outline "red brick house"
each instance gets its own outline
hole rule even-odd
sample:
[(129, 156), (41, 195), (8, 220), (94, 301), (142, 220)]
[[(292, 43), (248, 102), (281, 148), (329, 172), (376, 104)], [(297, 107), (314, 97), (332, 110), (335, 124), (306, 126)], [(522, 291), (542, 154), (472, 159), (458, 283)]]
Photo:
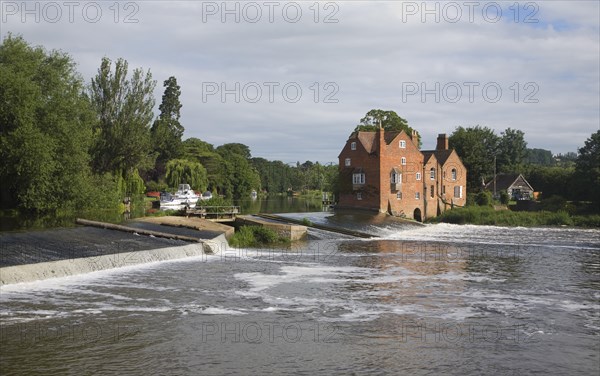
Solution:
[(466, 170), (460, 158), (455, 151), (448, 148), (448, 137), (444, 134), (439, 134), (436, 150), (419, 151), (417, 133), (409, 135), (405, 132), (385, 131), (381, 129), (375, 132), (355, 132), (351, 134), (339, 156), (340, 188), (338, 207), (345, 208), (359, 208), (386, 212), (393, 215), (420, 220), (438, 215), (454, 205), (464, 206), (466, 202)]

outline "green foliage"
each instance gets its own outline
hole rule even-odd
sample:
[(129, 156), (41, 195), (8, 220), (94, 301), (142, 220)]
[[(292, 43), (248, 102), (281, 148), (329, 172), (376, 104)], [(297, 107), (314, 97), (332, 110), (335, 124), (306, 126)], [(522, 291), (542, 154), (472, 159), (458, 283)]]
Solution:
[(252, 190), (260, 190), (261, 181), (257, 171), (253, 168), (248, 160), (241, 155), (236, 153), (230, 154), (223, 153), (224, 165), (221, 167), (226, 174), (227, 182), (223, 190), (226, 196), (236, 198), (236, 199), (249, 197)]
[(302, 219), (302, 224), (306, 226), (312, 226), (313, 224), (309, 219), (305, 217), (305, 218)]
[(277, 242), (280, 240), (278, 234), (273, 230), (266, 227), (257, 226), (253, 228), (254, 236), (258, 244), (272, 244)]
[(150, 181), (146, 183), (146, 190), (149, 192), (154, 192), (158, 191), (159, 192), (166, 191), (170, 188), (169, 187), (167, 183), (163, 181), (155, 182), (157, 181)]
[(501, 135), (498, 145), (497, 171), (503, 173), (522, 172), (527, 158), (527, 144), (524, 138), (524, 134), (522, 131), (509, 128), (507, 128)]
[[(356, 126), (354, 132), (360, 131), (373, 132), (378, 130), (380, 126), (387, 131), (396, 131), (398, 132), (403, 131), (412, 137), (413, 129), (408, 124), (407, 120), (399, 116), (396, 112), (377, 109), (372, 109), (360, 120), (360, 124)], [(422, 143), (419, 136), (419, 148)]]
[(481, 187), (482, 179), (493, 175), (494, 167), (494, 157), (498, 149), (499, 138), (491, 128), (477, 126), (468, 128), (457, 127), (449, 138), (449, 146), (455, 149), (460, 157), (468, 172), (467, 177), (467, 191), (473, 191), (477, 190)]
[(179, 210), (156, 210), (152, 211), (146, 212), (145, 216), (151, 217), (155, 217), (172, 216), (181, 215)]
[(189, 184), (192, 189), (199, 191), (205, 191), (208, 184), (207, 173), (206, 169), (199, 163), (190, 161), (183, 159), (175, 159), (168, 162), (166, 166), (166, 181), (169, 186), (176, 187), (180, 184)]
[(577, 153), (572, 152), (568, 152), (564, 154), (560, 153), (555, 156), (555, 164), (560, 167), (566, 168), (570, 168), (575, 167), (575, 163), (578, 157)]
[(92, 80), (89, 92), (91, 103), (97, 114), (96, 141), (93, 149), (94, 165), (95, 169), (100, 172), (109, 172), (122, 171), (126, 173), (141, 168), (150, 168), (154, 162), (152, 158), (149, 127), (152, 121), (154, 101), (153, 92), (156, 84), (150, 72), (145, 73), (140, 69), (134, 69), (131, 79), (127, 79), (128, 69), (128, 62), (123, 59), (117, 59), (113, 73), (112, 68), (112, 62), (107, 58), (103, 58), (97, 74)]
[(568, 198), (576, 198), (574, 194), (576, 193), (572, 188), (574, 184), (574, 178), (575, 170), (572, 168), (533, 166), (526, 172), (528, 182), (533, 186), (535, 190), (542, 193), (542, 197), (549, 197), (556, 195)]
[(251, 159), (251, 153), (249, 147), (243, 144), (239, 143), (229, 143), (220, 146), (216, 148), (216, 151), (224, 157), (229, 156), (233, 154), (239, 155), (245, 159)]
[(556, 212), (562, 210), (566, 210), (567, 204), (566, 200), (562, 197), (558, 195), (554, 195), (547, 198), (542, 199), (540, 202), (540, 206), (542, 210)]
[(125, 179), (125, 183), (126, 191), (124, 196), (133, 196), (140, 195), (144, 193), (146, 189), (143, 179), (140, 177), (139, 173), (136, 168), (134, 171), (127, 175)]
[(593, 215), (583, 216), (579, 215), (577, 216), (573, 216), (572, 219), (575, 226), (582, 227), (596, 228), (600, 228), (600, 215)]
[(229, 240), (229, 245), (233, 247), (253, 247), (283, 243), (289, 243), (289, 240), (284, 238), (279, 237), (277, 233), (273, 230), (262, 226), (241, 226)]
[(430, 219), (430, 222), (440, 222), (458, 224), (492, 225), (513, 226), (560, 226), (564, 225), (569, 226), (584, 224), (593, 224), (597, 219), (590, 217), (589, 222), (581, 218), (573, 219), (566, 211), (552, 212), (545, 211), (537, 212), (518, 212), (507, 210), (503, 210), (497, 211), (492, 208), (483, 206), (470, 206), (472, 207), (458, 208), (446, 211), (440, 216)]
[(504, 205), (508, 205), (510, 198), (506, 190), (503, 190), (499, 192), (499, 195), (500, 203)]
[[(90, 158), (88, 151), (91, 145), (93, 113), (83, 92), (83, 80), (75, 69), (75, 62), (67, 54), (57, 51), (47, 51), (40, 47), (32, 47), (20, 37), (15, 37), (10, 34), (0, 44), (0, 140), (0, 181), (0, 199), (2, 208), (17, 208), (33, 211), (49, 211), (64, 210), (93, 206), (95, 197), (102, 197), (101, 201), (107, 201), (115, 208), (113, 193), (95, 185), (100, 181), (105, 182), (104, 177), (95, 177), (89, 168)], [(108, 178), (107, 183), (114, 188), (113, 180)]]
[(217, 196), (213, 195), (212, 199), (199, 201), (197, 205), (206, 206), (232, 206), (233, 202), (231, 198), (226, 198), (219, 196)]
[(154, 150), (157, 155), (156, 164), (156, 168), (159, 176), (162, 172), (167, 161), (180, 157), (182, 150), (182, 139), (184, 128), (179, 122), (181, 105), (179, 98), (182, 93), (175, 77), (171, 76), (164, 83), (165, 90), (162, 98), (162, 102), (159, 107), (160, 111), (159, 119), (156, 119), (151, 129), (151, 137)]
[(594, 201), (600, 208), (600, 129), (591, 135), (582, 148), (579, 149), (579, 155), (576, 160), (575, 175), (577, 179), (580, 190), (579, 199)]
[(555, 162), (551, 151), (549, 150), (534, 148), (530, 149), (527, 149), (527, 156), (526, 161), (528, 164), (544, 166), (552, 166)]
[(479, 206), (492, 206), (493, 201), (492, 194), (491, 192), (487, 191), (482, 191), (478, 193), (477, 193), (475, 197), (475, 203)]

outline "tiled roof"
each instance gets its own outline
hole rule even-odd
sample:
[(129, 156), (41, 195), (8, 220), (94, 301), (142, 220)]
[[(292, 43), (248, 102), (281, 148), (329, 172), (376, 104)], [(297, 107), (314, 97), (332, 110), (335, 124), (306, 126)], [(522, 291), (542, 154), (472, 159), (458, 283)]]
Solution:
[[(524, 182), (531, 188), (531, 186), (524, 177), (520, 174), (516, 173), (510, 174), (498, 174), (496, 177), (496, 190), (505, 190), (512, 186), (521, 176)], [(494, 180), (492, 178), (485, 186), (486, 189), (492, 189)]]
[(358, 132), (358, 138), (361, 143), (368, 153), (372, 153), (376, 151), (377, 149), (377, 132)]
[(425, 162), (426, 162), (431, 154), (435, 154), (436, 158), (441, 165), (444, 165), (447, 160), (454, 150), (453, 149), (450, 149), (446, 150), (426, 150), (422, 151), (425, 157)]

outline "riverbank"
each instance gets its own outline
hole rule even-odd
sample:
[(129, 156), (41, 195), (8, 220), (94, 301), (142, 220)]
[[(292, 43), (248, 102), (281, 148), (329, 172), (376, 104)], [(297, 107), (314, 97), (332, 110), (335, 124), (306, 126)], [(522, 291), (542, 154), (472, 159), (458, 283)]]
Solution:
[(495, 210), (494, 208), (481, 206), (469, 206), (462, 208), (457, 208), (445, 212), (441, 215), (437, 217), (429, 219), (428, 223), (472, 224), (477, 225), (514, 226), (530, 227), (537, 226), (569, 226), (587, 228), (600, 228), (600, 215), (576, 215), (572, 216), (563, 211), (556, 212), (542, 211), (532, 212), (504, 210)]

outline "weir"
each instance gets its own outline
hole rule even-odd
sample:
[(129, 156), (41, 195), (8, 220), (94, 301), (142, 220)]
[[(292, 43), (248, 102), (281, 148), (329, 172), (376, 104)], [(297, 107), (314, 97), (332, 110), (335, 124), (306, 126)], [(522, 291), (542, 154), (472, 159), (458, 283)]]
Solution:
[(285, 222), (297, 224), (303, 227), (310, 227), (322, 230), (363, 238), (373, 238), (377, 236), (363, 232), (336, 227), (319, 224), (311, 223), (306, 223), (302, 221), (297, 220), (272, 214), (259, 213), (255, 215), (262, 218), (263, 218), (280, 222)]
[(153, 262), (172, 260), (190, 257), (203, 256), (214, 253), (220, 253), (223, 248), (227, 246), (227, 241), (224, 235), (220, 235), (214, 239), (202, 241), (188, 245), (132, 252), (118, 253), (90, 257), (78, 258), (31, 264), (11, 266), (0, 268), (0, 285), (28, 282), (47, 279), (64, 277), (104, 270)]
[[(14, 284), (69, 276), (134, 265), (221, 253), (227, 250), (227, 237), (234, 229), (222, 225), (212, 224), (207, 226), (195, 222), (190, 226), (177, 228), (172, 225), (182, 226), (189, 225), (164, 216), (160, 221), (170, 222), (171, 227), (162, 226), (149, 220), (146, 224), (134, 221), (130, 222), (128, 226), (78, 219), (77, 223), (86, 227), (17, 234), (7, 234), (0, 238), (1, 251), (0, 266), (0, 285)], [(150, 225), (150, 229), (142, 227)]]

